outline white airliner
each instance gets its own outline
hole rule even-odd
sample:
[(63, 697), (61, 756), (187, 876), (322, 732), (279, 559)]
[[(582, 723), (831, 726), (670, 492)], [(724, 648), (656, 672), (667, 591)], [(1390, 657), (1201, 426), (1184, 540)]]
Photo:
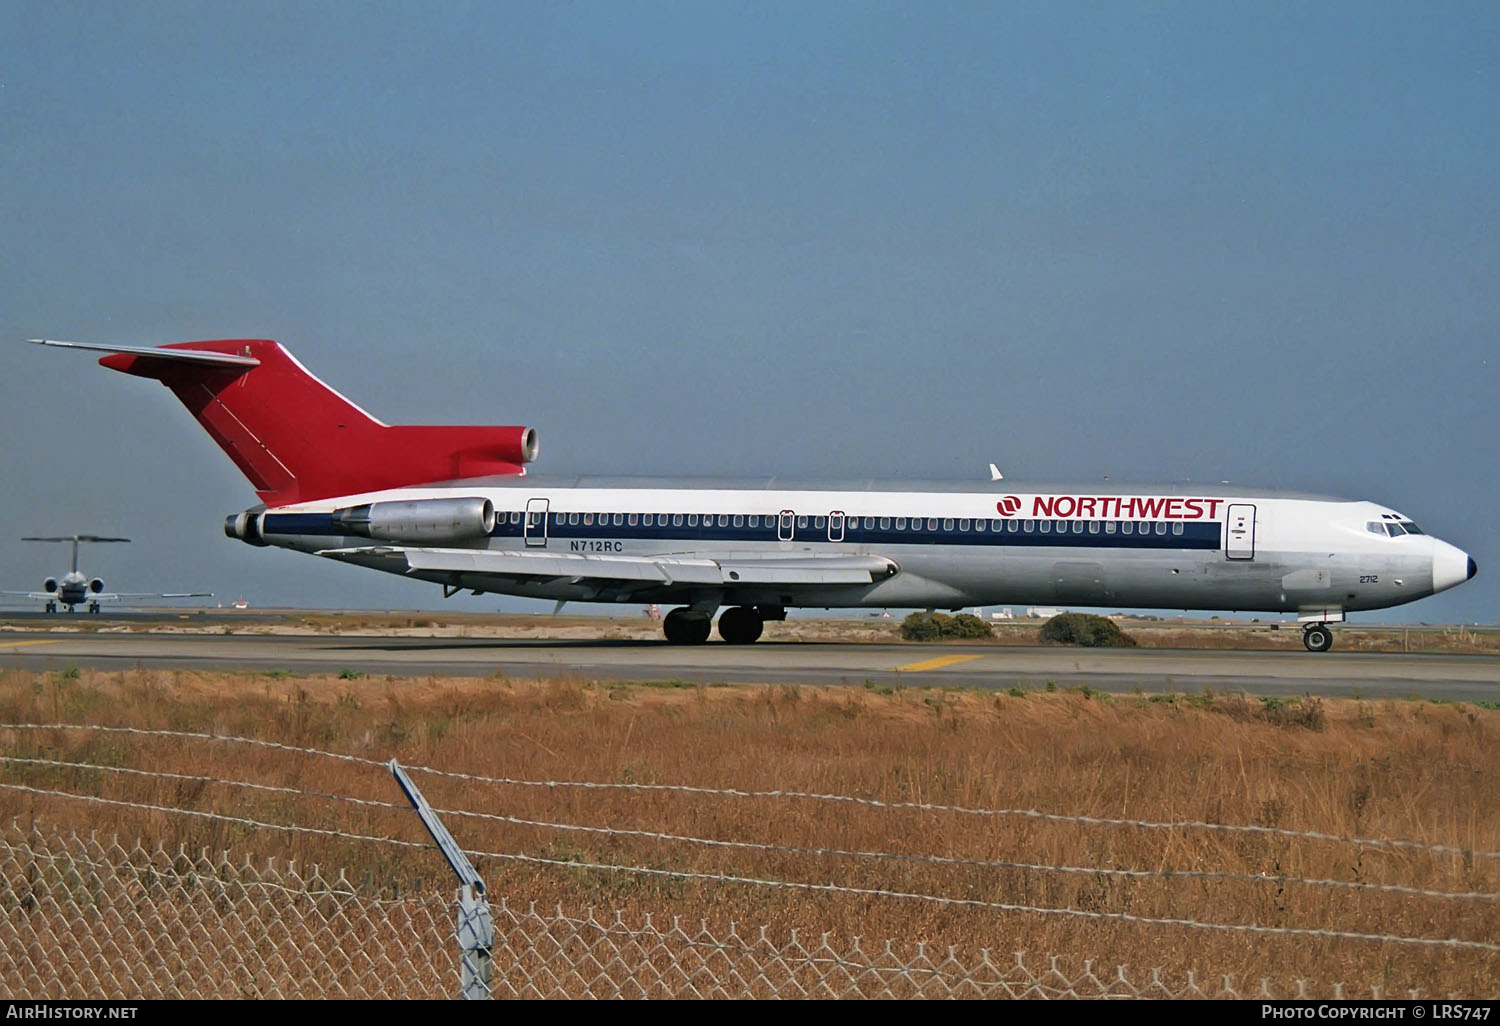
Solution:
[(725, 642), (749, 643), (790, 607), (958, 608), (981, 605), (1058, 605), (1295, 612), (1309, 650), (1325, 651), (1346, 612), (1395, 606), (1445, 590), (1474, 577), (1476, 564), (1464, 551), (1424, 533), (1406, 516), (1376, 503), (1297, 494), (1187, 486), (1012, 485), (1000, 480), (977, 483), (727, 481), (533, 477), (523, 467), (536, 456), (536, 433), (525, 427), (387, 426), (315, 378), (279, 344), (266, 340), (197, 341), (152, 348), (32, 340), (108, 352), (101, 365), (166, 383), (250, 480), (263, 504), (227, 518), (226, 534), (251, 544), (278, 546), (439, 584), (446, 594), (493, 592), (552, 600), (677, 605), (663, 620), (668, 642), (706, 642), (715, 613)]
[(89, 613), (99, 614), (104, 602), (146, 598), (152, 599), (167, 598), (211, 597), (211, 593), (118, 593), (106, 592), (103, 580), (97, 577), (91, 578), (79, 571), (79, 543), (129, 543), (127, 538), (80, 534), (68, 536), (48, 537), (25, 537), (22, 541), (61, 543), (72, 542), (72, 561), (70, 571), (60, 579), (48, 576), (39, 592), (4, 592), (0, 594), (23, 595), (32, 600), (43, 601), (45, 613), (56, 613), (60, 604), (71, 614), (77, 606), (85, 605)]

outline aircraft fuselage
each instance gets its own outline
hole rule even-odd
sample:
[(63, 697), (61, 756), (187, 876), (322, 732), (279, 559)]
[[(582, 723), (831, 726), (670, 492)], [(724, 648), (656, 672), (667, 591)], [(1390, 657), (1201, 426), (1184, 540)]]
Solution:
[[(1342, 621), (1344, 612), (1409, 603), (1472, 577), (1473, 560), (1452, 545), (1419, 532), (1408, 518), (1376, 503), (1283, 493), (1154, 486), (1127, 489), (1072, 486), (1001, 490), (997, 485), (869, 483), (856, 487), (795, 483), (548, 480), (525, 477), (359, 494), (267, 510), (258, 523), (261, 541), (460, 588), (556, 600), (762, 606), (953, 608), (1009, 604), (1295, 612), (1306, 621)], [(519, 575), (505, 580), (476, 563), (472, 572), (451, 561), (438, 569), (396, 563), (334, 519), (334, 512), (370, 504), (483, 497), (493, 503), (496, 525), (482, 537), (443, 542), (443, 549), (588, 556), (592, 574)], [(876, 556), (893, 564), (888, 575), (850, 584), (705, 579), (610, 582), (611, 559), (770, 560)]]

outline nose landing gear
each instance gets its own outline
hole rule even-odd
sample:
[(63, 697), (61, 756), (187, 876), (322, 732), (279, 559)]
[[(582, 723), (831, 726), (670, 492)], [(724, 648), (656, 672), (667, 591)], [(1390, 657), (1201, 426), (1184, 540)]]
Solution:
[(1310, 652), (1324, 652), (1331, 648), (1333, 639), (1331, 631), (1326, 624), (1316, 623), (1305, 627), (1303, 635), (1303, 644)]

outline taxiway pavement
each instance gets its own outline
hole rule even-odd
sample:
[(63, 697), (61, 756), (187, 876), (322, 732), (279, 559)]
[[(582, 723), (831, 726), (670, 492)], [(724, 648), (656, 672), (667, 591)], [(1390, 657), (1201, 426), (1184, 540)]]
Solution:
[(11, 631), (0, 634), (0, 667), (55, 671), (74, 666), (113, 671), (142, 667), (259, 673), (283, 671), (301, 675), (337, 675), (343, 671), (398, 676), (514, 677), (519, 678), (568, 676), (615, 680), (678, 680), (691, 682), (1007, 688), (1086, 687), (1115, 693), (1233, 691), (1270, 696), (1314, 694), (1332, 697), (1419, 698), (1455, 701), (1500, 701), (1500, 656), (1396, 653), (1139, 649), (1110, 650), (982, 645), (925, 646), (802, 642), (676, 646), (653, 640), (558, 640), (402, 636), (199, 634)]

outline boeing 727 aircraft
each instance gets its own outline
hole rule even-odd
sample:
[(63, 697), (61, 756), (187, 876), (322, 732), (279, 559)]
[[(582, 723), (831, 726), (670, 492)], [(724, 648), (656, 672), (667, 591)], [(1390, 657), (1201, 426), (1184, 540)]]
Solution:
[(1472, 579), (1476, 563), (1457, 547), (1423, 533), (1410, 518), (1380, 504), (1309, 495), (1171, 485), (1138, 487), (911, 482), (672, 481), (611, 478), (544, 479), (525, 473), (538, 450), (530, 427), (386, 426), (319, 381), (278, 343), (266, 340), (200, 341), (141, 348), (32, 340), (44, 344), (106, 351), (102, 366), (164, 382), (249, 479), (263, 503), (227, 518), (226, 534), (253, 545), (282, 547), (439, 584), (448, 596), (465, 589), (563, 601), (673, 604), (663, 626), (670, 643), (704, 643), (719, 609), (718, 631), (727, 643), (749, 643), (791, 607), (957, 608), (978, 605), (1064, 605), (1295, 612), (1308, 650), (1325, 651), (1333, 641), (1328, 626), (1353, 611), (1395, 607)]

